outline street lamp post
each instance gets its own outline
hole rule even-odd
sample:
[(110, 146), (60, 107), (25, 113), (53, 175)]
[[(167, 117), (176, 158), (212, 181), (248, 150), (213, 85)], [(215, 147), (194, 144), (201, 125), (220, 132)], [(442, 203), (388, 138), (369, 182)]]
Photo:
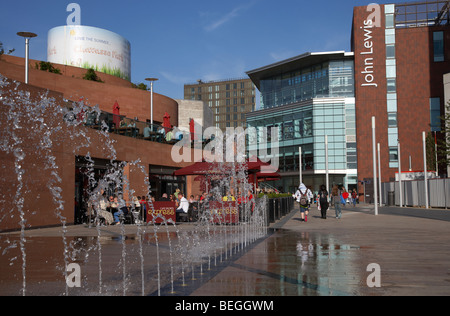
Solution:
[(328, 135), (325, 135), (325, 160), (326, 178), (326, 189), (329, 193), (330, 192), (329, 183), (329, 167), (328, 150)]
[(372, 118), (372, 135), (373, 155), (373, 174), (374, 184), (373, 182), (374, 188), (374, 197), (375, 215), (378, 215), (378, 200), (377, 193), (378, 189), (377, 178), (377, 169), (376, 148), (376, 119), (374, 115)]
[(382, 188), (381, 171), (381, 147), (380, 143), (377, 144), (378, 156), (378, 171), (379, 189), (379, 199), (380, 197), (379, 204), (381, 208), (383, 205), (382, 199), (383, 200), (382, 196), (383, 196), (382, 192)]
[(25, 83), (28, 84), (29, 82), (29, 40), (32, 38), (37, 37), (37, 34), (29, 32), (18, 32), (17, 35), (21, 37), (25, 38), (25, 63)]
[(424, 169), (424, 176), (425, 194), (425, 199), (426, 209), (430, 208), (429, 207), (428, 192), (428, 188), (427, 167), (426, 145), (426, 133), (424, 130), (423, 135), (423, 151)]
[(399, 206), (402, 207), (403, 205), (402, 179), (402, 175), (401, 160), (401, 147), (399, 139), (398, 142), (398, 164), (399, 182)]
[(145, 80), (150, 82), (151, 88), (151, 127), (152, 125), (151, 129), (153, 130), (153, 122), (154, 124), (153, 115), (153, 85), (155, 81), (159, 81), (158, 80), (157, 78), (146, 78)]
[(303, 183), (302, 166), (302, 147), (299, 147), (299, 178), (300, 184)]

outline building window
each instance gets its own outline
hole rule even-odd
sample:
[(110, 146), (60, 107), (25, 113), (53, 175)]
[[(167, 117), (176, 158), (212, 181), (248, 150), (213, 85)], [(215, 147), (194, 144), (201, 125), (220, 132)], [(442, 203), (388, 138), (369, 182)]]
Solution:
[(386, 68), (386, 77), (389, 78), (396, 78), (396, 66), (394, 65), (387, 65)]
[(441, 131), (441, 121), (440, 102), (440, 98), (431, 98), (430, 101), (430, 111), (431, 131), (436, 132)]
[(386, 29), (385, 32), (385, 44), (395, 44), (396, 42), (395, 29)]
[(433, 34), (433, 38), (434, 58), (434, 62), (443, 62), (445, 58), (444, 57), (444, 34), (443, 30), (438, 32), (434, 32)]
[(386, 58), (388, 59), (395, 58), (395, 45), (391, 44), (387, 45), (386, 46)]
[(396, 147), (390, 147), (389, 150), (389, 167), (392, 168), (398, 168), (398, 148)]
[(387, 92), (390, 93), (395, 93), (396, 91), (396, 79), (394, 78), (389, 78), (391, 79), (387, 79)]
[(386, 28), (394, 28), (394, 14), (386, 14)]
[(388, 113), (388, 127), (391, 128), (399, 126), (397, 124), (397, 113), (395, 112), (390, 112), (392, 113)]

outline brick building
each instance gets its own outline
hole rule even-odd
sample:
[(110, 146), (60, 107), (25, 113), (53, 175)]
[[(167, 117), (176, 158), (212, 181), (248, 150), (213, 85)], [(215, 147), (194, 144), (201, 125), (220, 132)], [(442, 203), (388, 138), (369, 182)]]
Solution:
[(442, 137), (439, 116), (444, 115), (444, 89), (443, 76), (450, 71), (450, 50), (449, 1), (428, 1), (400, 4), (373, 5), (354, 8), (352, 36), (352, 50), (355, 57), (355, 83), (358, 173), (358, 180), (373, 179), (372, 150), (372, 132), (371, 117), (376, 116), (376, 138), (381, 147), (381, 173), (383, 182), (392, 181), (398, 171), (399, 163), (398, 143), (400, 143), (402, 172), (409, 171), (423, 171), (423, 161), (422, 132), (436, 132), (438, 137)]
[[(147, 180), (151, 183), (151, 195), (159, 199), (162, 193), (172, 194), (178, 187), (183, 192), (190, 194), (199, 194), (198, 182), (194, 182), (193, 177), (173, 177), (173, 172), (191, 163), (175, 163), (171, 157), (172, 144), (161, 141), (145, 139), (142, 134), (150, 115), (150, 92), (132, 88), (129, 81), (98, 72), (103, 83), (82, 80), (85, 69), (55, 64), (53, 66), (61, 70), (61, 75), (38, 70), (35, 66), (38, 61), (30, 60), (29, 85), (24, 84), (24, 59), (10, 56), (0, 56), (0, 121), (2, 146), (11, 142), (7, 138), (12, 128), (9, 118), (12, 98), (16, 112), (26, 112), (26, 107), (37, 106), (44, 96), (47, 108), (41, 119), (53, 131), (65, 126), (57, 107), (64, 107), (81, 99), (89, 107), (97, 106), (110, 124), (115, 101), (120, 105), (120, 118), (136, 124), (135, 134), (122, 134), (115, 128), (110, 128), (107, 136), (96, 128), (91, 126), (79, 126), (77, 131), (84, 135), (83, 139), (71, 137), (70, 133), (63, 133), (52, 145), (51, 155), (57, 166), (57, 172), (62, 182), (54, 185), (60, 187), (61, 201), (64, 205), (61, 215), (69, 225), (80, 223), (80, 215), (86, 206), (85, 193), (88, 180), (83, 172), (88, 156), (93, 162), (94, 177), (98, 177), (105, 174), (111, 164), (112, 157), (121, 166), (120, 175), (128, 180), (128, 187), (123, 187), (124, 199), (148, 194)], [(22, 178), (24, 190), (20, 191), (14, 153), (4, 149), (0, 150), (0, 165), (2, 169), (0, 180), (0, 191), (2, 195), (0, 202), (0, 231), (19, 229), (21, 221), (18, 212), (18, 199), (23, 197), (23, 209), (27, 228), (61, 225), (61, 218), (55, 215), (55, 204), (47, 182), (53, 177), (45, 157), (40, 154), (35, 143), (43, 140), (39, 126), (40, 120), (26, 119), (21, 118), (17, 123), (21, 126), (12, 131), (23, 141), (21, 149), (24, 154), (20, 165), (25, 172)], [(154, 119), (156, 124), (162, 123), (166, 111), (171, 117), (171, 125), (178, 126), (179, 103), (169, 97), (154, 93)], [(108, 144), (113, 144), (116, 153), (112, 154)], [(115, 194), (115, 188), (111, 188), (111, 194)]]
[(212, 81), (204, 82), (200, 80), (195, 84), (186, 84), (184, 87), (184, 98), (187, 100), (202, 100), (213, 112), (213, 118), (214, 126), (224, 130), (228, 127), (244, 127), (246, 121), (245, 114), (255, 110), (255, 87), (250, 79), (243, 78), (241, 79), (234, 79), (218, 81)]

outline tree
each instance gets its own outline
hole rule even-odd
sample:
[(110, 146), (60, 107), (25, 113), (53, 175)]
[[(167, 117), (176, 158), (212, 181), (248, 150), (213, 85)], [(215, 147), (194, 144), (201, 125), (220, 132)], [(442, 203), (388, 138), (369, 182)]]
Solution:
[(88, 69), (86, 73), (83, 77), (83, 79), (98, 82), (103, 82), (97, 75), (97, 74), (94, 69), (90, 68), (91, 69)]
[(446, 106), (446, 113), (441, 117), (442, 123), (442, 132), (444, 136), (443, 138), (438, 141), (438, 155), (442, 157), (441, 158), (440, 163), (445, 164), (447, 167), (450, 166), (450, 101), (449, 101)]
[[(3, 44), (4, 43), (0, 42), (0, 56), (4, 54), (5, 54), (4, 48), (3, 49)], [(15, 50), (16, 49), (13, 49), (9, 50), (6, 54), (8, 55), (12, 54)]]
[(40, 69), (42, 71), (46, 71), (51, 73), (60, 74), (60, 75), (62, 74), (60, 69), (56, 68), (49, 62), (40, 61), (42, 62), (38, 63), (40, 64), (36, 63), (36, 69)]
[(146, 84), (142, 83), (138, 83), (136, 84), (132, 83), (132, 87), (138, 89), (146, 91), (149, 91), (150, 89)]

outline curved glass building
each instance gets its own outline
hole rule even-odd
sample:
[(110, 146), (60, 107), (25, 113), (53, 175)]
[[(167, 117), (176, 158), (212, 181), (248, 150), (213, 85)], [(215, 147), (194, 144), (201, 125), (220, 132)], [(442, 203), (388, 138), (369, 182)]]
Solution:
[[(325, 184), (326, 165), (325, 136), (328, 135), (328, 166), (330, 185), (341, 184), (350, 190), (357, 187), (357, 170), (354, 75), (354, 54), (345, 52), (326, 52), (324, 53), (308, 53), (248, 72), (247, 73), (261, 93), (261, 110), (247, 114), (247, 125), (261, 131), (263, 127), (270, 131), (274, 128), (278, 128), (279, 149), (276, 157), (272, 157), (272, 153), (268, 150), (267, 159), (278, 158), (281, 180), (271, 183), (272, 186), (285, 192), (294, 192), (299, 185), (300, 152), (299, 147), (301, 147), (302, 156), (301, 163), (303, 182), (316, 192), (321, 184)], [(249, 148), (251, 152), (256, 148)]]

